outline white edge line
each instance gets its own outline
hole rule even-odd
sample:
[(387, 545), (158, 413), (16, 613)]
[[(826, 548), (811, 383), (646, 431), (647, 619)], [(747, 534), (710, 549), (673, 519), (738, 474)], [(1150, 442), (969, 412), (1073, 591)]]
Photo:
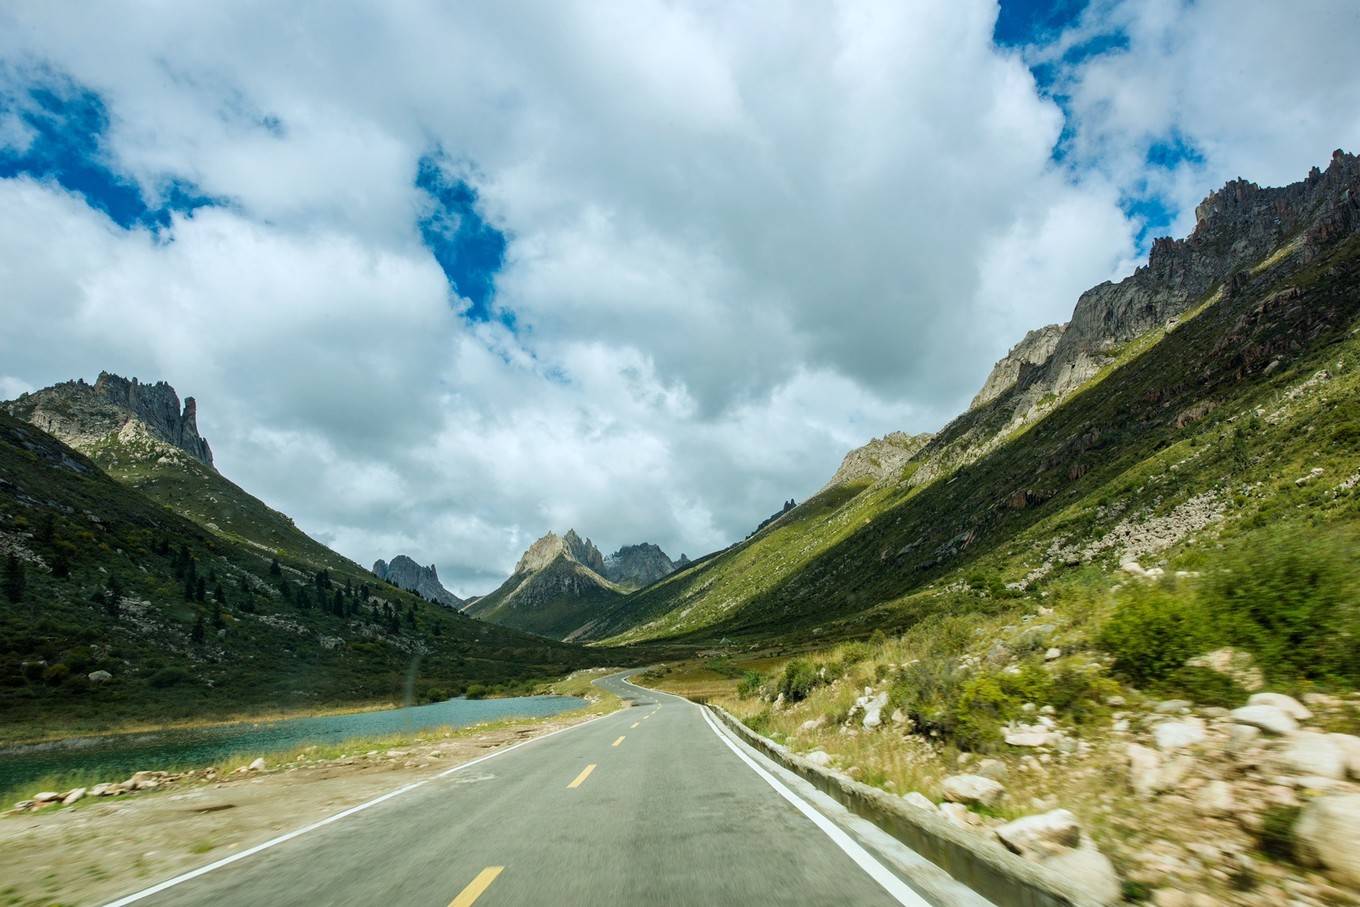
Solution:
[(703, 706), (697, 706), (709, 727), (732, 752), (822, 831), (864, 871), (899, 903), (911, 907), (930, 907), (930, 903), (889, 870), (842, 829), (799, 797), (736, 746), (718, 726)]
[(518, 748), (569, 731), (574, 730), (621, 711), (616, 710), (567, 727), (528, 739), (453, 767), (428, 778), (408, 784), (375, 798), (221, 859), (108, 903), (103, 907), (123, 907), (223, 867), (244, 859), (362, 811), (414, 789)]

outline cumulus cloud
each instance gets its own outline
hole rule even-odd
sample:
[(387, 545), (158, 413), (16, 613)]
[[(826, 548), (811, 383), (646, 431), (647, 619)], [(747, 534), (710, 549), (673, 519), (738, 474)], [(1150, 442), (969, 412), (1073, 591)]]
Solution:
[[(1, 394), (106, 369), (169, 381), (200, 400), (200, 422), (224, 473), (361, 563), (403, 552), (437, 565), (459, 593), (487, 592), (543, 530), (573, 526), (607, 548), (647, 539), (694, 556), (740, 537), (788, 497), (814, 493), (848, 448), (892, 429), (934, 430), (967, 403), (993, 361), (1029, 327), (1066, 318), (1080, 290), (1130, 267), (1138, 226), (1121, 207), (1139, 170), (1121, 151), (1177, 128), (1204, 151), (1205, 172), (1261, 163), (1261, 180), (1293, 178), (1316, 159), (1324, 106), (1288, 106), (1309, 91), (1306, 66), (1276, 83), (1268, 100), (1311, 122), (1295, 142), (1222, 109), (1240, 89), (1212, 69), (1213, 3), (1194, 7), (1196, 38), (1170, 31), (1170, 13), (1109, 2), (1096, 11), (1130, 34), (1127, 47), (1062, 66), (1063, 106), (1037, 87), (1028, 64), (1054, 49), (1003, 50), (991, 42), (997, 7), (989, 0), (787, 6), (674, 4), (658, 2), (371, 6), (334, 4), (135, 7), (93, 3), (76, 16), (36, 4), (0, 12), (0, 52), (11, 92), (54, 72), (99, 95), (110, 115), (102, 153), (153, 202), (171, 179), (229, 203), (173, 215), (168, 229), (123, 228), (50, 179), (0, 179)], [(435, 160), (475, 190), (478, 217), (506, 238), (490, 319), (454, 292), (419, 229), (431, 199), (416, 183), (421, 160)], [(1158, 189), (1179, 201), (1210, 188), (1190, 166), (1166, 177)], [(1215, 82), (1169, 114), (1160, 109), (1178, 79)], [(0, 143), (17, 148), (30, 139), (22, 121), (0, 108)], [(1067, 126), (1073, 151), (1063, 162), (1052, 157)], [(1328, 38), (1323, 74), (1345, 41)], [(1255, 141), (1260, 161), (1233, 150)]]

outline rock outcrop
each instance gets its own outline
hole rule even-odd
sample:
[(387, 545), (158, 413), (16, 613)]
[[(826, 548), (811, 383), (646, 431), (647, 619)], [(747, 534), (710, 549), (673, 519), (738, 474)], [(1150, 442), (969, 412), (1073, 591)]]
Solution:
[(457, 610), (463, 606), (463, 601), (446, 589), (439, 580), (435, 565), (423, 567), (406, 555), (397, 555), (390, 563), (380, 559), (374, 563), (372, 572), (380, 579), (390, 582), (399, 587), (415, 593), (428, 600)]
[(596, 546), (588, 538), (583, 541), (573, 529), (569, 529), (564, 535), (560, 536), (551, 531), (535, 542), (525, 551), (515, 569), (516, 574), (534, 572), (542, 569), (560, 556), (564, 555), (602, 575), (605, 571), (604, 557)]
[(65, 382), (27, 394), (3, 405), (9, 413), (35, 425), (72, 447), (86, 453), (110, 436), (144, 435), (182, 451), (206, 466), (212, 467), (212, 455), (208, 442), (199, 435), (196, 420), (196, 400), (192, 397), (185, 398), (182, 407), (175, 389), (164, 381), (146, 384), (102, 371), (92, 386), (81, 379)]
[(903, 432), (892, 432), (881, 438), (874, 438), (866, 444), (847, 453), (836, 473), (822, 490), (860, 481), (875, 482), (879, 480), (896, 478), (913, 455), (933, 437), (928, 434), (909, 435)]
[(1051, 324), (1031, 331), (1000, 360), (993, 367), (982, 388), (971, 402), (969, 408), (973, 409), (997, 397), (1015, 385), (1032, 370), (1045, 364), (1052, 355), (1068, 325)]
[(603, 574), (606, 578), (624, 588), (639, 589), (659, 580), (678, 569), (679, 563), (671, 560), (659, 546), (651, 543), (641, 543), (622, 547), (604, 559)]

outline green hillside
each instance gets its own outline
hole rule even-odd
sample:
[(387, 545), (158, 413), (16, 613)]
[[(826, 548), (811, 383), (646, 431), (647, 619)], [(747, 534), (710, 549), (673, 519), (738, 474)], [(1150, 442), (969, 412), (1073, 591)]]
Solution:
[(517, 572), (495, 591), (479, 599), (464, 611), (477, 619), (557, 639), (569, 638), (596, 615), (605, 612), (625, 597), (621, 590), (583, 565), (564, 555), (553, 559), (546, 565), (533, 571)]
[[(1355, 320), (1360, 304), (1360, 237), (1304, 252), (1292, 242), (1189, 308), (1172, 330), (1160, 327), (1111, 352), (1111, 364), (1040, 418), (971, 460), (958, 449), (1005, 426), (1004, 396), (959, 418), (908, 463), (900, 481), (831, 490), (807, 502), (769, 530), (632, 596), (592, 631), (615, 642), (643, 639), (692, 642), (801, 643), (910, 626), (933, 614), (1004, 609), (1016, 597), (1041, 594), (1047, 584), (1089, 567), (1112, 571), (1125, 551), (1155, 540), (1143, 559), (1192, 562), (1204, 532), (1227, 538), (1249, 535), (1254, 527), (1311, 527), (1356, 519), (1354, 474), (1360, 465), (1360, 387), (1354, 370), (1360, 359)], [(913, 485), (911, 475), (933, 455), (937, 478)]]
[(9, 738), (32, 736), (45, 728), (100, 729), (131, 721), (158, 721), (390, 701), (424, 701), (481, 689), (516, 689), (592, 662), (598, 654), (476, 621), (385, 584), (309, 539), (216, 474), (176, 477), (120, 459), (115, 467), (168, 501), (183, 493), (185, 511), (225, 527), (211, 533), (105, 474), (90, 460), (33, 426), (0, 413), (0, 552), (4, 572), (0, 601), (0, 712)]

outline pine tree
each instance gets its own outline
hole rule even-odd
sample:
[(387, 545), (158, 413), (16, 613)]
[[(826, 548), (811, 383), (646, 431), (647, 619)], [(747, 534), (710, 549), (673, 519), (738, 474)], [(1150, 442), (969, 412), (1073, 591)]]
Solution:
[(215, 584), (213, 591), (213, 596), (216, 603), (225, 603), (226, 601), (225, 591), (220, 581)]
[(70, 561), (64, 551), (58, 551), (54, 558), (52, 565), (52, 575), (56, 578), (64, 579), (70, 576)]
[(270, 575), (273, 576), (278, 577), (282, 575), (282, 570), (277, 558), (272, 558), (269, 570)]
[(225, 623), (220, 602), (215, 601), (212, 605), (211, 616), (212, 625), (219, 630), (224, 627)]
[(20, 602), (23, 598), (26, 586), (26, 575), (24, 566), (15, 553), (10, 553), (6, 559), (4, 581), (4, 590), (7, 598), (14, 603)]
[(206, 579), (202, 577), (198, 577), (194, 591), (194, 597), (197, 602), (205, 602), (207, 597), (207, 590)]
[(191, 631), (191, 640), (195, 643), (201, 644), (204, 640), (205, 636), (205, 629), (203, 615), (201, 611), (197, 614), (195, 622)]

